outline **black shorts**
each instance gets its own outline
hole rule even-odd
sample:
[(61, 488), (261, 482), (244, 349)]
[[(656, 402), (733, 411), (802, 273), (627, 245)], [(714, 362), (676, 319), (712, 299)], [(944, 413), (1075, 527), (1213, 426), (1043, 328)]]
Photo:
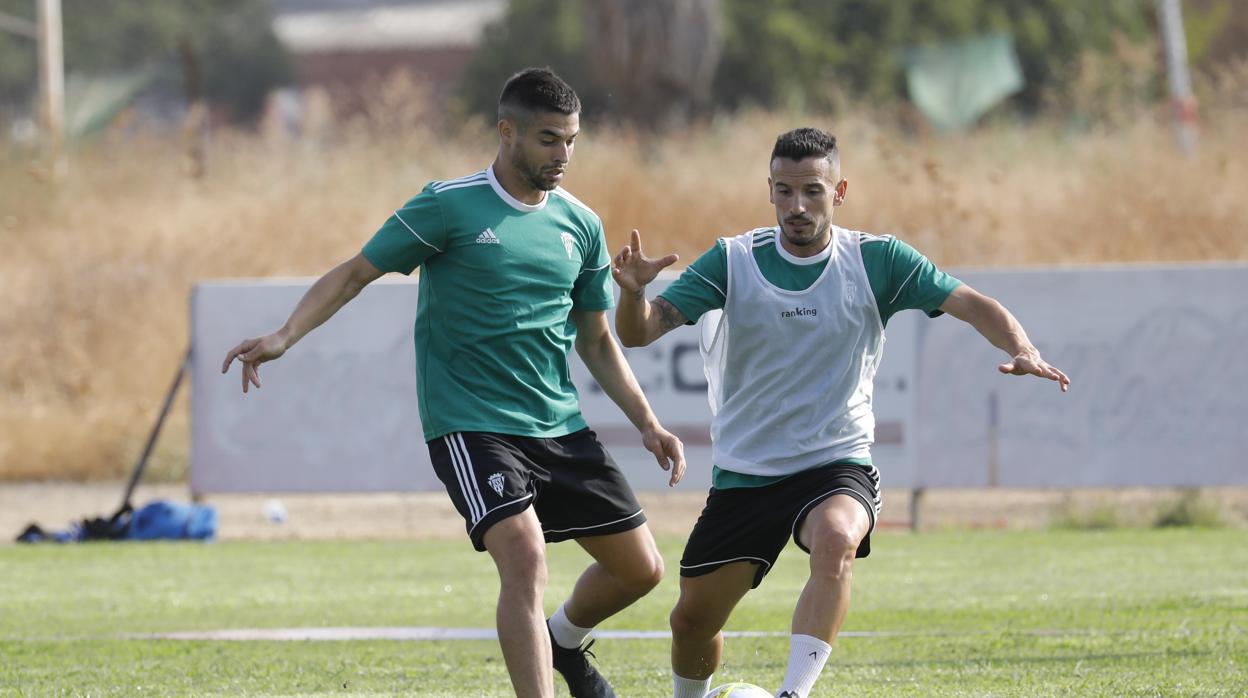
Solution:
[(833, 464), (807, 470), (766, 486), (710, 490), (706, 504), (691, 533), (681, 560), (681, 577), (703, 576), (731, 562), (748, 561), (758, 565), (753, 587), (757, 587), (773, 565), (790, 538), (809, 554), (798, 538), (800, 528), (810, 510), (829, 497), (839, 494), (851, 495), (862, 503), (871, 521), (870, 530), (858, 547), (856, 557), (866, 557), (870, 552), (870, 532), (874, 530), (877, 515), (881, 506), (878, 471), (872, 466)]
[(547, 542), (623, 532), (641, 526), (647, 519), (626, 480), (593, 431), (586, 429), (553, 439), (480, 432), (451, 433), (427, 442), (433, 466), (466, 524), (466, 528), (476, 550), (485, 551), (484, 534), (492, 525), (533, 505)]

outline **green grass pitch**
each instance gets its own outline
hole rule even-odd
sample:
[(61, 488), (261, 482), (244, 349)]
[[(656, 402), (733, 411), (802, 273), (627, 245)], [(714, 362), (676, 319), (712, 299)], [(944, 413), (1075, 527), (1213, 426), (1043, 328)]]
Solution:
[[(472, 552), (466, 541), (84, 545), (31, 547), (0, 546), (0, 696), (330, 695), (506, 696), (512, 693), (494, 641), (203, 641), (135, 639), (143, 634), (224, 629), (385, 626), (491, 628), (497, 580), (487, 555)], [(1113, 531), (882, 533), (875, 536), (872, 556), (856, 565), (853, 604), (844, 630), (864, 634), (841, 637), (816, 692), (817, 696), (1248, 696), (1248, 531), (1179, 529)], [(595, 647), (602, 670), (625, 698), (669, 695), (667, 639), (603, 639)], [(806, 571), (804, 555), (790, 548), (761, 588), (748, 595), (730, 623), (729, 630), (784, 631)], [(782, 676), (788, 648), (785, 637), (729, 638), (718, 681), (743, 680), (774, 689)], [(661, 587), (603, 627), (612, 630), (663, 630), (676, 590), (676, 571), (682, 540), (660, 540), (669, 571)], [(588, 558), (573, 543), (550, 546), (549, 611), (564, 597)]]

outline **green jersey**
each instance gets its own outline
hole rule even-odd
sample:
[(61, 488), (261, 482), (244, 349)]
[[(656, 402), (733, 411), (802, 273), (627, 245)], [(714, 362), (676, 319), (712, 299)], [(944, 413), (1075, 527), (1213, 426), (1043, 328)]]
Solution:
[(577, 331), (569, 316), (571, 310), (600, 311), (613, 307), (609, 261), (601, 219), (590, 209), (560, 187), (548, 193), (540, 204), (528, 205), (507, 194), (490, 168), (459, 179), (433, 182), (389, 218), (361, 251), (380, 271), (408, 274), (420, 266), (418, 301), (414, 332), (419, 407), (426, 440), (459, 431), (481, 431), (533, 437), (557, 437), (585, 428), (566, 360)]
[[(939, 307), (962, 282), (940, 270), (914, 248), (890, 235), (878, 236), (834, 227), (834, 234), (857, 235), (864, 268), (884, 326), (896, 312), (908, 309), (922, 310), (932, 317), (940, 315)], [(724, 307), (728, 285), (728, 266), (727, 253), (722, 238), (691, 265), (660, 294), (692, 323), (708, 311)], [(831, 244), (821, 253), (805, 259), (786, 252), (778, 241), (782, 233), (776, 228), (774, 236), (760, 236), (751, 251), (759, 269), (768, 283), (788, 291), (803, 291), (820, 278), (830, 257)], [(712, 484), (719, 489), (765, 485), (782, 478), (737, 473), (714, 467)], [(847, 459), (837, 463), (868, 465), (870, 459)]]

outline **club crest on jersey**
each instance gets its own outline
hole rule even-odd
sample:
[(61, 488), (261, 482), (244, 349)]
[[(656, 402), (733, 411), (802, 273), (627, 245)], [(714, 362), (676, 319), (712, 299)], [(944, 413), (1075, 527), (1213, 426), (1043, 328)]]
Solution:
[(494, 491), (500, 496), (502, 495), (503, 491), (504, 479), (502, 473), (494, 473), (487, 478), (487, 482)]
[(851, 279), (850, 280), (846, 280), (844, 288), (846, 298), (852, 303), (858, 303), (858, 286), (856, 282)]
[(561, 238), (565, 248), (568, 258), (572, 260), (573, 255), (575, 239), (573, 235), (566, 232), (561, 232)]
[(796, 307), (791, 310), (783, 310), (779, 313), (782, 318), (809, 317), (817, 317), (817, 308)]

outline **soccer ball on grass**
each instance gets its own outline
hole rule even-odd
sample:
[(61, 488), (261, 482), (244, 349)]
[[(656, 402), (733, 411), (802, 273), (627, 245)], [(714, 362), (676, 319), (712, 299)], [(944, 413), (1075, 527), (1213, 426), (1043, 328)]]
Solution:
[(704, 698), (774, 698), (772, 693), (752, 684), (740, 682), (725, 684), (712, 689)]

